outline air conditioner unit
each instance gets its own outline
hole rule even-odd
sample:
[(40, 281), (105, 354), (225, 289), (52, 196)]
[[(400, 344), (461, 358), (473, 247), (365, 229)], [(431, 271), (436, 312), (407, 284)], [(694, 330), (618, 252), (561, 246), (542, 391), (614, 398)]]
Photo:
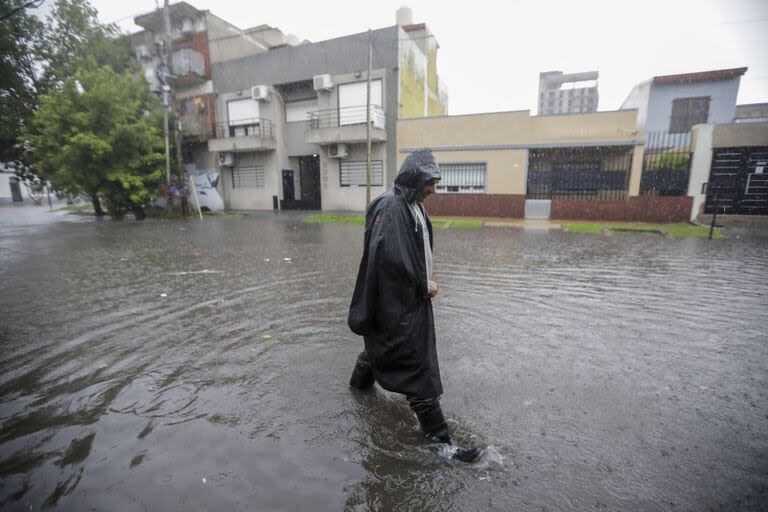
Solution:
[(347, 148), (346, 144), (339, 143), (337, 144), (331, 144), (328, 148), (330, 158), (344, 158), (348, 156)]
[(256, 85), (251, 87), (251, 98), (256, 101), (269, 101), (271, 92), (269, 86), (265, 85)]
[(318, 92), (323, 91), (327, 91), (333, 88), (333, 83), (330, 74), (324, 74), (320, 75), (317, 75), (313, 77), (314, 90)]
[(229, 152), (220, 152), (218, 155), (219, 166), (224, 167), (234, 167), (234, 157), (233, 153)]

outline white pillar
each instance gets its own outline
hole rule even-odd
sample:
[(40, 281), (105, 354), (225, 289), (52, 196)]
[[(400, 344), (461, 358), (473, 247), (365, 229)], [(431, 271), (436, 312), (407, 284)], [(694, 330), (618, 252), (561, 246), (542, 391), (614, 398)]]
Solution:
[(693, 203), (691, 211), (691, 221), (695, 220), (703, 211), (705, 200), (706, 202), (706, 194), (702, 193), (702, 185), (709, 181), (711, 163), (712, 159), (712, 147), (714, 124), (694, 125), (693, 132), (694, 146), (687, 195), (693, 197)]

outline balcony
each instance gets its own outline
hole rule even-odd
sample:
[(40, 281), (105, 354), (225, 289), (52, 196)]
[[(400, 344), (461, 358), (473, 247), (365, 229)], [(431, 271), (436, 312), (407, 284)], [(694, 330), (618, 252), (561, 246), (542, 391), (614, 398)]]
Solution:
[[(323, 110), (308, 113), (307, 127), (305, 138), (306, 142), (314, 144), (353, 143), (361, 143), (366, 142), (366, 105)], [(371, 142), (386, 142), (385, 115), (383, 109), (373, 104), (370, 111), (371, 125)]]
[(182, 134), (185, 139), (196, 139), (201, 141), (208, 140), (212, 134), (212, 123), (210, 117), (206, 114), (190, 114), (188, 115), (180, 116), (180, 120), (182, 127)]
[(210, 77), (206, 74), (205, 58), (203, 54), (190, 48), (186, 48), (174, 51), (171, 57), (173, 73), (176, 77), (174, 81), (175, 85), (182, 87), (196, 85), (206, 82)]
[(208, 140), (209, 151), (216, 152), (248, 152), (271, 151), (275, 150), (276, 146), (272, 122), (262, 118), (239, 120), (232, 123), (216, 123), (216, 138)]

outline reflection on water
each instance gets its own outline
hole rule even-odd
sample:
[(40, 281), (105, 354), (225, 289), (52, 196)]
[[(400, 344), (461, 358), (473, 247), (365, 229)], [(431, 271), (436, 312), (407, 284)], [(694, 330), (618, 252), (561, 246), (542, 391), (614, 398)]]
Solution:
[(303, 225), (297, 216), (254, 215), (238, 220), (115, 222), (52, 214), (33, 208), (0, 208), (0, 311), (0, 508), (14, 510), (54, 506), (60, 510), (207, 509), (224, 506), (238, 510), (557, 510), (588, 509), (686, 510), (721, 509), (758, 510), (768, 501), (768, 409), (765, 332), (768, 238), (749, 232), (721, 241), (595, 236), (499, 229), (437, 231), (435, 263), (442, 293), (435, 303), (439, 354), (446, 393), (442, 402), (456, 438), (488, 447), (485, 458), (475, 466), (456, 463), (434, 446), (423, 445), (417, 422), (402, 398), (382, 391), (351, 392), (346, 383), (361, 343), (346, 327), (346, 315), (361, 248), (360, 227)]

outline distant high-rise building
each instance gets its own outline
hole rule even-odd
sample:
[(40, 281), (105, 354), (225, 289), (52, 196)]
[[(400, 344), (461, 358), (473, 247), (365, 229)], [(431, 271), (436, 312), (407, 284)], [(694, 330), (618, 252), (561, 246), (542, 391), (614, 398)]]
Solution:
[(560, 71), (540, 72), (538, 114), (542, 115), (593, 112), (597, 111), (599, 98), (597, 84), (599, 73), (595, 71), (569, 74), (564, 74)]

